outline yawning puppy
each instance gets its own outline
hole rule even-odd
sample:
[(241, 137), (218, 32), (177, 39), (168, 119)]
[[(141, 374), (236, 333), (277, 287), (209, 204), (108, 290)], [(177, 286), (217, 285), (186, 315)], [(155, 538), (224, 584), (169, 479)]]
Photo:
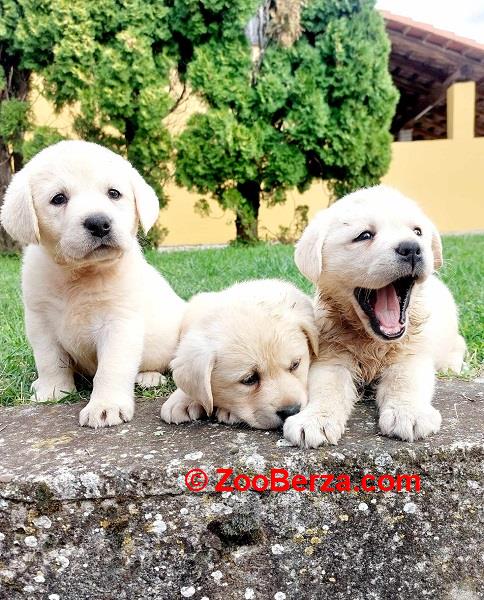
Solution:
[(81, 141), (65, 141), (52, 146), (39, 153), (14, 177), (7, 191), (0, 219), (8, 233), (27, 247), (24, 254), (22, 283), (27, 335), (34, 351), (38, 378), (33, 384), (33, 400), (42, 401), (59, 398), (75, 390), (73, 372), (77, 371), (94, 377), (92, 397), (80, 415), (80, 424), (99, 427), (130, 421), (134, 412), (134, 381), (145, 387), (159, 384), (175, 350), (185, 304), (156, 270), (146, 263), (136, 240), (138, 224), (147, 232), (157, 219), (159, 210), (158, 200), (153, 190), (127, 161), (102, 146)]
[(180, 343), (171, 365), (175, 382), (178, 388), (162, 406), (161, 418), (168, 423), (178, 423), (197, 419), (206, 414), (210, 415), (215, 407), (218, 420), (229, 424), (244, 422), (255, 428), (271, 429), (280, 426), (286, 417), (299, 411), (307, 402), (307, 377), (311, 351), (317, 353), (317, 332), (311, 300), (291, 284), (276, 280), (261, 280), (240, 283), (218, 293), (201, 293), (190, 300), (182, 325)]
[(300, 271), (317, 286), (316, 317), (320, 332), (320, 350), (318, 358), (311, 366), (309, 377), (309, 403), (305, 410), (287, 420), (284, 427), (285, 437), (296, 445), (316, 447), (325, 442), (337, 444), (361, 387), (372, 382), (377, 383), (376, 399), (380, 412), (379, 423), (382, 433), (410, 441), (424, 437), (440, 429), (441, 415), (431, 404), (435, 370), (461, 370), (465, 349), (464, 339), (459, 335), (456, 306), (448, 288), (432, 273), (442, 265), (441, 241), (437, 230), (416, 204), (395, 190), (381, 185), (350, 194), (316, 216), (306, 229), (296, 247), (295, 260)]

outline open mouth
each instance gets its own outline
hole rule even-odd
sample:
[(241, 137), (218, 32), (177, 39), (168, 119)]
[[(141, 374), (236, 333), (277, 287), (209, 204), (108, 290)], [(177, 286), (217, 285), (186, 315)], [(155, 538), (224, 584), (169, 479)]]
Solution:
[(407, 320), (407, 311), (413, 286), (415, 282), (415, 278), (411, 276), (406, 276), (396, 280), (384, 287), (379, 289), (355, 288), (354, 293), (357, 301), (369, 320), (371, 326), (374, 332), (385, 339), (390, 340), (398, 339), (404, 334)]

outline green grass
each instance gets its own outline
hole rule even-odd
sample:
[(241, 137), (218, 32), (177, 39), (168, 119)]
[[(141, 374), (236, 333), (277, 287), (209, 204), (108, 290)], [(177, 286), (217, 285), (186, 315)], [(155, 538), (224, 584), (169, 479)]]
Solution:
[[(152, 251), (147, 252), (147, 260), (162, 272), (180, 296), (186, 299), (200, 291), (219, 290), (237, 281), (253, 278), (277, 277), (291, 281), (307, 292), (312, 292), (312, 287), (298, 271), (293, 262), (293, 250), (291, 246), (261, 244), (254, 247), (230, 247), (223, 249), (199, 250), (163, 253)], [(442, 277), (451, 289), (460, 308), (461, 331), (466, 339), (469, 350), (467, 376), (474, 375), (481, 369), (484, 359), (484, 235), (444, 237), (445, 265), (441, 272)], [(9, 405), (27, 402), (30, 395), (29, 387), (35, 378), (35, 369), (31, 350), (24, 335), (23, 316), (20, 288), (20, 258), (15, 256), (0, 256), (0, 351), (0, 404)], [(172, 389), (170, 380), (167, 386), (143, 393), (147, 398), (163, 394)], [(81, 392), (66, 399), (72, 401), (87, 396), (89, 387), (81, 385)]]
[(444, 238), (444, 251), (445, 263), (441, 272), (443, 281), (448, 285), (452, 292), (459, 308), (460, 324), (460, 330), (468, 345), (468, 370), (471, 374), (482, 371), (484, 359), (484, 235), (469, 235), (465, 236), (451, 236)]

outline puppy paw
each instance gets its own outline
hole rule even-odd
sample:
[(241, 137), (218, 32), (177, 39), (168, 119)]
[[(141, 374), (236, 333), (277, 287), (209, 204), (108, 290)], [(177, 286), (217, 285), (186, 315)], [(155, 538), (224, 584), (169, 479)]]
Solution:
[(308, 412), (306, 414), (304, 410), (299, 413), (286, 419), (283, 429), (284, 436), (292, 445), (307, 448), (316, 448), (324, 444), (329, 444), (336, 445), (344, 432), (344, 425), (337, 419), (333, 416)]
[(206, 415), (205, 410), (201, 404), (193, 400), (184, 393), (181, 389), (177, 389), (169, 397), (162, 406), (160, 416), (163, 421), (170, 424), (177, 424), (197, 420)]
[(380, 413), (379, 422), (380, 429), (383, 434), (392, 437), (396, 437), (406, 441), (412, 441), (425, 438), (431, 434), (439, 431), (441, 424), (441, 417), (440, 412), (430, 405), (424, 407), (408, 406), (391, 406), (383, 408)]
[(99, 428), (117, 425), (129, 421), (133, 418), (135, 407), (134, 399), (130, 396), (122, 397), (115, 397), (109, 400), (96, 398), (91, 396), (91, 401), (80, 411), (79, 421), (81, 426), (88, 426), (94, 428)]
[(31, 389), (33, 393), (30, 399), (33, 402), (45, 402), (58, 400), (71, 393), (77, 392), (76, 390), (73, 378), (60, 379), (56, 381), (51, 381), (38, 378), (32, 384)]
[(234, 424), (239, 423), (242, 421), (229, 411), (223, 408), (218, 408), (216, 411), (216, 417), (219, 422), (227, 424)]
[(150, 388), (160, 386), (166, 383), (166, 378), (161, 373), (154, 371), (139, 372), (136, 378), (136, 384), (143, 388)]

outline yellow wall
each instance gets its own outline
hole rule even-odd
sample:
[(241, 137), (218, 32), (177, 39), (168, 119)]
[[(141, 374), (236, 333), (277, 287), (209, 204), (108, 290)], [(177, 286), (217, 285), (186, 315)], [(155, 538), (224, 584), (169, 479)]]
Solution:
[(72, 125), (76, 108), (64, 109), (59, 112), (55, 112), (51, 103), (47, 101), (43, 93), (43, 85), (42, 81), (39, 77), (34, 75), (33, 77), (32, 86), (30, 97), (32, 108), (36, 123), (39, 125), (52, 127), (58, 130), (64, 136), (69, 137), (73, 137)]
[(476, 94), (475, 82), (462, 82), (452, 85), (447, 92), (447, 123), (448, 139), (411, 142), (399, 142), (393, 144), (393, 156), (390, 168), (383, 181), (398, 188), (405, 193), (419, 201), (442, 232), (480, 231), (484, 229), (484, 137), (474, 138)]
[(442, 232), (456, 232), (484, 230), (484, 137), (470, 140), (437, 140), (393, 143), (393, 158), (388, 174), (383, 178), (383, 182), (397, 188), (420, 203)]
[[(393, 186), (417, 200), (442, 232), (484, 231), (484, 138), (473, 138), (473, 130), (475, 103), (475, 82), (455, 83), (448, 91), (447, 106), (447, 119), (449, 139), (425, 141), (395, 142), (392, 148), (392, 159), (389, 171), (382, 182)], [(228, 242), (235, 237), (234, 216), (229, 212), (223, 212), (215, 202), (211, 202), (212, 211), (209, 217), (200, 216), (193, 211), (198, 195), (179, 188), (172, 184), (166, 188), (171, 202), (160, 214), (160, 223), (170, 231), (163, 245), (217, 244)], [(262, 238), (271, 238), (277, 235), (280, 226), (290, 227), (294, 218), (294, 210), (297, 205), (304, 204), (309, 206), (309, 217), (328, 205), (329, 197), (323, 184), (318, 183), (302, 196), (295, 191), (289, 192), (287, 203), (271, 208), (261, 207), (259, 231)], [(68, 112), (55, 117), (50, 106), (40, 97), (34, 107), (39, 124), (60, 125), (64, 130), (68, 129), (70, 118)], [(178, 118), (184, 120), (194, 107), (199, 110), (204, 108), (188, 100)], [(180, 123), (169, 123), (172, 128), (179, 129)]]

